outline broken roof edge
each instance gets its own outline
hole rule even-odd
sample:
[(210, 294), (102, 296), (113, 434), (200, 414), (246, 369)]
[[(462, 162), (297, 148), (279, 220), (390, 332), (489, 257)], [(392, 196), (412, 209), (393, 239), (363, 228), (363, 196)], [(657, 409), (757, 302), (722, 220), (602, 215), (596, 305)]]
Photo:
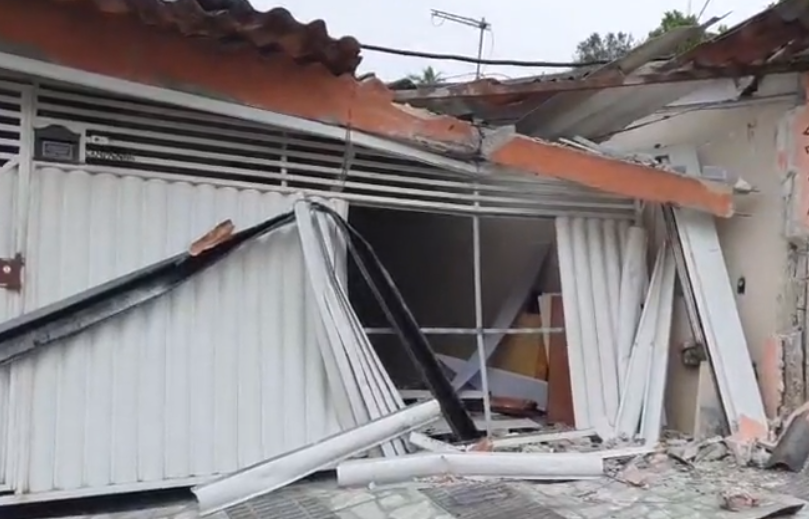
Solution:
[[(625, 55), (601, 66), (591, 66), (572, 69), (566, 72), (500, 81), (492, 78), (482, 78), (471, 81), (449, 84), (439, 84), (411, 89), (396, 91), (396, 100), (403, 103), (421, 100), (467, 97), (482, 97), (587, 90), (598, 90), (606, 88), (635, 85), (663, 81), (662, 77), (656, 77), (647, 70), (647, 77), (642, 78), (631, 75), (632, 73), (671, 52), (685, 41), (701, 33), (719, 19), (714, 18), (701, 25), (679, 27), (640, 44)], [(668, 60), (660, 60), (661, 65)]]
[[(791, 45), (787, 48), (791, 53), (772, 59), (756, 61), (733, 60), (732, 63), (702, 68), (692, 63), (714, 47), (740, 35), (744, 29), (754, 33), (786, 31), (782, 26), (765, 23), (778, 14), (784, 24), (797, 19), (802, 12), (809, 10), (808, 0), (785, 0), (761, 11), (742, 21), (716, 37), (706, 40), (690, 49), (675, 56), (671, 56), (678, 43), (718, 22), (724, 17), (714, 18), (701, 25), (679, 28), (681, 32), (670, 31), (631, 50), (627, 55), (600, 67), (586, 67), (582, 70), (574, 69), (564, 72), (499, 81), (490, 77), (473, 81), (397, 90), (396, 101), (424, 106), (433, 101), (456, 99), (501, 98), (502, 103), (519, 100), (526, 96), (576, 91), (589, 91), (613, 88), (756, 76), (809, 71), (809, 59), (799, 55), (800, 43)], [(778, 38), (769, 42), (773, 49), (780, 49)], [(644, 66), (654, 63), (653, 67)]]
[[(359, 82), (348, 76), (335, 77), (320, 67), (303, 66), (286, 59), (260, 59), (249, 54), (238, 54), (224, 61), (190, 39), (167, 34), (144, 33), (144, 26), (136, 22), (94, 25), (95, 19), (77, 20), (77, 24), (87, 23), (88, 31), (76, 31), (50, 12), (16, 8), (17, 2), (8, 6), (14, 16), (0, 18), (0, 35), (7, 43), (38, 51), (39, 60), (5, 52), (0, 54), (0, 68), (29, 75), (201, 111), (345, 141), (449, 170), (478, 176), (484, 169), (495, 172), (517, 168), (524, 173), (569, 181), (615, 195), (652, 201), (664, 201), (729, 217), (733, 206), (726, 194), (658, 168), (597, 156), (584, 163), (594, 171), (575, 171), (583, 152), (534, 139), (515, 138), (513, 143), (481, 158), (481, 150), (488, 146), (486, 131), (469, 122), (394, 103), (393, 93), (378, 81)], [(121, 41), (137, 41), (140, 55), (182, 57), (180, 61), (173, 59), (128, 59), (96, 52), (98, 48), (121, 49)], [(17, 23), (27, 20), (39, 27), (37, 31), (23, 31)], [(638, 185), (661, 182), (665, 189), (638, 189)], [(629, 184), (625, 181), (626, 175), (642, 178), (645, 182)], [(544, 163), (549, 152), (556, 160), (551, 164)], [(235, 78), (252, 77), (248, 83)], [(72, 42), (70, 46), (60, 44), (66, 40)], [(603, 175), (609, 177), (604, 181), (596, 178)]]
[(662, 166), (656, 167), (621, 156), (599, 154), (594, 150), (571, 147), (518, 134), (512, 128), (502, 128), (490, 133), (483, 146), (484, 156), (494, 164), (500, 164), (539, 176), (549, 176), (567, 180), (604, 192), (619, 194), (648, 202), (667, 204), (708, 212), (716, 216), (728, 218), (734, 215), (733, 190), (732, 186), (686, 175)]

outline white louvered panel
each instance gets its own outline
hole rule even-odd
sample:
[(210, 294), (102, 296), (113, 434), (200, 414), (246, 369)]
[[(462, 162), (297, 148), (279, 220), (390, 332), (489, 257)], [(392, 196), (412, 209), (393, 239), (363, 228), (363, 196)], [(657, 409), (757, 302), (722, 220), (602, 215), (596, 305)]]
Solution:
[(634, 214), (633, 201), (608, 195), (563, 181), (524, 176), (475, 177), (448, 172), (413, 161), (354, 146), (348, 154), (346, 143), (217, 116), (141, 101), (45, 85), (38, 89), (36, 125), (59, 124), (87, 134), (87, 164), (167, 174), (195, 175), (234, 180), (252, 179), (266, 184), (305, 190), (313, 194), (338, 195), (364, 205), (397, 206), (446, 212), (469, 212), (475, 210), (476, 201), (489, 213), (552, 216), (566, 214), (627, 218)]
[[(18, 450), (15, 490), (30, 493), (141, 484), (162, 487), (180, 483), (182, 479), (227, 473), (337, 432), (319, 350), (308, 323), (316, 314), (307, 291), (299, 240), (293, 227), (276, 232), (234, 254), (167, 296), (74, 338), (53, 345), (13, 366), (19, 419), (15, 424), (18, 440), (26, 442)], [(34, 172), (25, 306), (31, 310), (179, 252), (219, 222), (229, 217), (241, 229), (291, 208), (291, 198), (276, 193), (170, 182), (49, 168)]]
[(19, 152), (20, 140), (21, 112), (21, 101), (23, 85), (22, 84), (0, 78), (0, 167), (13, 157), (17, 156)]

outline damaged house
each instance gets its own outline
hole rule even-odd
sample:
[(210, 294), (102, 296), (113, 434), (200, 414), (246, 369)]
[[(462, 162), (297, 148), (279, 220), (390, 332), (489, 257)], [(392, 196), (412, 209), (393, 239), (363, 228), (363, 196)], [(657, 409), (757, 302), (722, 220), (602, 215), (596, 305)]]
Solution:
[[(787, 415), (805, 401), (805, 213), (803, 209), (804, 83), (807, 0), (789, 0), (672, 59), (673, 51), (703, 28), (683, 28), (646, 43), (616, 63), (560, 76), (393, 91), (375, 79), (359, 80), (360, 45), (353, 37), (333, 38), (320, 20), (305, 25), (281, 8), (258, 14), (244, 1), (5, 0), (0, 20), (0, 422), (0, 511), (31, 518), (136, 506), (169, 493), (185, 498), (179, 507), (143, 517), (242, 516), (287, 517), (254, 504), (307, 476), (336, 469), (341, 487), (358, 487), (444, 474), (533, 480), (598, 479), (607, 461), (654, 452), (665, 426), (699, 436), (728, 435), (747, 443), (773, 440), (769, 419)], [(516, 453), (497, 450), (553, 439), (549, 436), (601, 438), (606, 448), (584, 453)]]

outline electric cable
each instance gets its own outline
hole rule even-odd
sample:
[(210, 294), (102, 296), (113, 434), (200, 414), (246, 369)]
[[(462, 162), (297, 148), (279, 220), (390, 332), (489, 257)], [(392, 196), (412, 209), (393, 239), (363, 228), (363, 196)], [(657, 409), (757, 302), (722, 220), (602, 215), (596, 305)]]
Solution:
[(475, 64), (501, 66), (525, 67), (564, 68), (580, 68), (606, 64), (610, 61), (603, 60), (583, 62), (528, 61), (521, 60), (501, 59), (479, 59), (475, 57), (450, 54), (441, 54), (393, 48), (368, 44), (361, 44), (360, 47), (364, 50), (402, 56), (423, 58), (448, 61), (456, 61)]

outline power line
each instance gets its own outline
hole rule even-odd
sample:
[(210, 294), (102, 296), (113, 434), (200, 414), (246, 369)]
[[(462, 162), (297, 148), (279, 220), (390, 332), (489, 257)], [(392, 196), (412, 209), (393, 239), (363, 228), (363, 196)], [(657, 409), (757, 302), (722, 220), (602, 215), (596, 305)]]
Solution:
[(360, 44), (361, 48), (368, 51), (376, 52), (409, 57), (414, 57), (448, 61), (456, 61), (475, 64), (501, 66), (528, 67), (561, 68), (578, 68), (606, 64), (610, 61), (568, 62), (542, 61), (530, 61), (503, 59), (479, 59), (474, 57), (468, 56), (448, 54), (441, 54), (409, 50), (366, 44)]

